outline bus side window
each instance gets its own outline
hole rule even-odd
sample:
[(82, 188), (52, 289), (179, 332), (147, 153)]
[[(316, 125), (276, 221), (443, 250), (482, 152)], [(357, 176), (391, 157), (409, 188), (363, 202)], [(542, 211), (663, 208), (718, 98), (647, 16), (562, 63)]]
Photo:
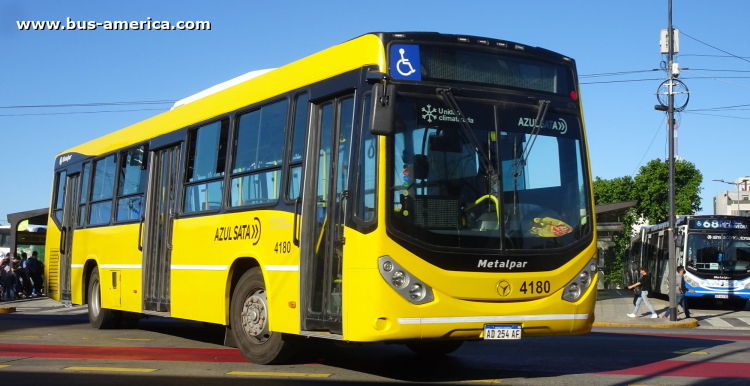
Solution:
[(90, 173), (90, 169), (91, 163), (88, 162), (83, 165), (83, 169), (81, 181), (80, 200), (79, 204), (78, 221), (78, 228), (82, 228), (85, 224), (86, 214), (86, 204), (88, 200), (88, 189)]
[(89, 207), (89, 225), (95, 225), (107, 224), (110, 222), (112, 207), (112, 199), (114, 192), (115, 181), (117, 165), (116, 158), (114, 154), (105, 158), (95, 161), (93, 165), (94, 175), (91, 197), (91, 203)]
[(121, 152), (121, 161), (116, 214), (116, 222), (139, 220), (142, 215), (142, 210), (144, 203), (144, 188), (148, 177), (147, 160), (147, 150), (145, 145), (143, 145), (132, 149)]
[(60, 171), (57, 176), (55, 196), (54, 217), (59, 221), (57, 222), (62, 223), (62, 219), (64, 203), (64, 199), (66, 179), (66, 171)]
[(225, 119), (201, 127), (188, 133), (188, 141), (183, 208), (183, 213), (191, 213), (195, 212), (220, 209), (222, 201), (223, 183), (223, 178), (225, 170), (229, 124), (229, 120)]
[(360, 139), (358, 185), (358, 193), (356, 209), (356, 216), (360, 219), (366, 222), (375, 220), (376, 206), (377, 158), (378, 148), (377, 140), (379, 139), (369, 131), (372, 104), (370, 94), (364, 98), (362, 130)]
[(301, 94), (296, 97), (294, 116), (294, 121), (291, 136), (292, 145), (288, 157), (288, 171), (287, 198), (291, 201), (296, 200), (300, 195), (300, 188), (302, 180), (302, 162), (304, 158), (304, 145), (309, 113), (308, 94)]
[(275, 203), (278, 198), (284, 150), (284, 136), (286, 124), (288, 103), (286, 99), (239, 116), (233, 150), (234, 154), (231, 171), (231, 207)]

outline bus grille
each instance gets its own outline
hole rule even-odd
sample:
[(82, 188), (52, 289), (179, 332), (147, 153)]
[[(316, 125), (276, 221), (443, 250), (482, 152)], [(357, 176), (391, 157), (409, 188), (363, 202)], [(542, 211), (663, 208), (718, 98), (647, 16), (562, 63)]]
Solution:
[(59, 301), (60, 298), (59, 293), (59, 249), (51, 249), (49, 255), (49, 259), (47, 263), (48, 272), (47, 275), (47, 284), (46, 288), (47, 296), (55, 300)]

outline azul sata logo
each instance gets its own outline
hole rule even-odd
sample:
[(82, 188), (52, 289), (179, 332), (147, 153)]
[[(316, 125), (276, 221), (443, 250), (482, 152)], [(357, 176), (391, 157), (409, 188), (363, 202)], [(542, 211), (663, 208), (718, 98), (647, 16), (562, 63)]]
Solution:
[(438, 117), (434, 114), (438, 111), (429, 104), (427, 105), (420, 110), (426, 114), (422, 114), (422, 118), (427, 120), (430, 123)]
[[(557, 131), (561, 134), (565, 134), (568, 128), (567, 123), (562, 117), (557, 120), (546, 120), (542, 126), (543, 129), (548, 129)], [(526, 118), (519, 118), (518, 126), (529, 127), (534, 127), (536, 124), (536, 119)]]

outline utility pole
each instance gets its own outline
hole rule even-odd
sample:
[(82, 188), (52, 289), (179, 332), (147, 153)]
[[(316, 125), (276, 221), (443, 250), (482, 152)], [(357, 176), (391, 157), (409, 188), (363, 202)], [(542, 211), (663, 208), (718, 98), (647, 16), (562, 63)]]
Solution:
[(674, 46), (674, 33), (672, 23), (672, 0), (668, 0), (668, 43), (669, 47), (668, 58), (669, 89), (668, 104), (669, 149), (669, 195), (668, 199), (669, 203), (669, 258), (668, 262), (669, 280), (669, 303), (670, 321), (677, 321), (676, 296), (676, 290), (675, 286), (676, 282), (675, 229), (675, 187), (674, 142), (674, 96), (673, 92), (674, 76), (673, 66)]

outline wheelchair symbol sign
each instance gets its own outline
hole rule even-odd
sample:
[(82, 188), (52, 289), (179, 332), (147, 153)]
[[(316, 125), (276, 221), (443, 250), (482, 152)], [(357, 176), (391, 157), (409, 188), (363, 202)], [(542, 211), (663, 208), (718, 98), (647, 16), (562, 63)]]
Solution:
[(419, 46), (416, 45), (395, 44), (391, 46), (390, 66), (391, 72), (391, 77), (397, 79), (414, 80), (421, 81), (421, 73), (419, 51)]

